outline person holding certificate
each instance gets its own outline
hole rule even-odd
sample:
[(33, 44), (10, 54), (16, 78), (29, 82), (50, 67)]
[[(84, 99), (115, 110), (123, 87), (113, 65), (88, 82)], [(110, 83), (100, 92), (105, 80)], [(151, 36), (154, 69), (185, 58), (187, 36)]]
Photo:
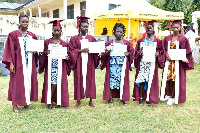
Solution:
[(133, 93), (133, 100), (135, 101), (139, 101), (139, 105), (144, 105), (144, 101), (146, 101), (146, 105), (150, 105), (150, 103), (158, 104), (159, 102), (159, 86), (158, 71), (158, 67), (163, 68), (164, 64), (164, 48), (162, 44), (162, 41), (154, 36), (154, 21), (149, 21), (146, 29), (146, 36), (138, 40), (135, 50), (134, 61), (135, 69), (136, 67), (135, 81)]
[(120, 98), (125, 106), (130, 99), (130, 95), (129, 74), (129, 70), (132, 70), (131, 63), (132, 65), (133, 58), (133, 54), (134, 50), (132, 45), (129, 41), (122, 39), (125, 35), (125, 26), (121, 23), (116, 23), (113, 29), (113, 34), (115, 38), (107, 42), (106, 43), (106, 49), (105, 53), (102, 53), (101, 58), (101, 70), (106, 69), (105, 79), (103, 95), (103, 100), (108, 100), (109, 105), (113, 105), (113, 98)]
[(81, 103), (80, 101), (85, 98), (90, 98), (89, 105), (91, 107), (95, 107), (94, 102), (93, 104), (92, 99), (96, 99), (96, 93), (95, 74), (95, 68), (97, 68), (99, 63), (99, 60), (98, 53), (88, 53), (89, 51), (87, 44), (87, 42), (96, 42), (96, 40), (93, 36), (89, 35), (88, 34), (88, 27), (89, 25), (88, 20), (89, 18), (81, 16), (77, 18), (77, 26), (79, 33), (79, 34), (72, 37), (69, 42), (69, 51), (70, 61), (71, 67), (74, 72), (74, 100), (77, 100), (76, 104), (72, 107), (77, 108), (78, 108)]
[[(174, 21), (173, 22), (173, 27), (172, 25), (173, 34), (168, 36), (164, 38), (163, 43), (165, 50), (166, 59), (165, 62), (165, 66), (163, 72), (163, 76), (161, 88), (161, 100), (163, 101), (167, 101), (167, 104), (170, 105), (176, 104), (183, 103), (186, 101), (186, 70), (189, 70), (194, 68), (193, 58), (192, 57), (192, 53), (188, 39), (184, 36), (179, 34), (179, 32), (181, 29), (181, 20), (176, 20)], [(176, 50), (176, 52), (171, 52), (172, 50)]]
[[(67, 54), (67, 49), (64, 49), (65, 48), (67, 47), (67, 43), (61, 39), (62, 28), (60, 24), (61, 21), (64, 21), (62, 20), (54, 20), (54, 21), (49, 22), (53, 24), (52, 33), (52, 38), (48, 39), (45, 40), (44, 45), (44, 52), (39, 54), (39, 71), (40, 75), (43, 71), (44, 73), (44, 81), (43, 86), (42, 97), (41, 102), (47, 104), (48, 104), (48, 109), (52, 109), (53, 107), (53, 102), (57, 103), (56, 104), (55, 108), (59, 108), (60, 106), (65, 107), (69, 107), (68, 83), (67, 79), (67, 75), (71, 74), (70, 73), (70, 66), (68, 61), (69, 57)], [(54, 51), (55, 52), (56, 48), (60, 48), (57, 54), (64, 56), (62, 58), (56, 57), (59, 55), (53, 55)], [(64, 52), (63, 49), (65, 50)]]
[(21, 113), (21, 110), (17, 107), (20, 106), (25, 106), (23, 107), (27, 110), (31, 109), (29, 108), (30, 101), (38, 101), (38, 85), (36, 69), (37, 65), (37, 60), (38, 56), (37, 52), (30, 52), (26, 51), (27, 41), (29, 39), (37, 39), (37, 37), (31, 32), (26, 29), (28, 29), (29, 21), (29, 17), (25, 14), (20, 14), (19, 19), (19, 29), (11, 32), (9, 34), (6, 43), (2, 62), (5, 64), (7, 69), (10, 70), (10, 78), (8, 94), (8, 101), (12, 101), (13, 111), (16, 113)]

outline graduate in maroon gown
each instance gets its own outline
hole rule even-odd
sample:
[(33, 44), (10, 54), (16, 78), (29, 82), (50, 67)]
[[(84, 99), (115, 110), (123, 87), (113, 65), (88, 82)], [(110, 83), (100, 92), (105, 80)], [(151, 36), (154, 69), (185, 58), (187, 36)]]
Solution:
[[(133, 100), (135, 101), (139, 101), (140, 106), (145, 104), (142, 102), (146, 101), (146, 105), (150, 105), (150, 103), (158, 104), (159, 102), (159, 86), (158, 71), (158, 67), (163, 69), (165, 60), (164, 55), (164, 48), (162, 44), (162, 41), (154, 36), (154, 21), (149, 21), (149, 22), (145, 24), (148, 24), (146, 31), (147, 35), (139, 40), (138, 39), (137, 45), (135, 50), (134, 63), (136, 70), (135, 81), (133, 93)], [(141, 42), (144, 42), (150, 45), (154, 45), (156, 44), (155, 63), (153, 62), (144, 62), (143, 59), (143, 55), (147, 53), (144, 53), (143, 50), (143, 46), (140, 45), (142, 45)], [(150, 79), (150, 70), (153, 69), (152, 74), (153, 74)], [(151, 84), (152, 85), (148, 87), (149, 81)], [(148, 92), (148, 88), (150, 92), (149, 94)], [(147, 100), (147, 94), (149, 98)]]
[[(176, 100), (175, 99), (176, 94), (178, 103), (175, 104), (184, 103), (186, 100), (186, 70), (190, 70), (194, 68), (193, 58), (192, 57), (192, 53), (189, 42), (187, 38), (179, 34), (179, 32), (181, 29), (181, 20), (176, 20), (174, 21), (173, 22), (173, 27), (172, 25), (173, 34), (168, 36), (164, 38), (163, 43), (165, 50), (166, 57), (166, 61), (169, 61), (169, 65), (164, 67), (168, 67), (167, 78), (167, 80), (166, 81), (162, 81), (162, 85), (166, 84), (165, 92), (162, 92), (162, 87), (161, 90), (161, 95), (165, 93), (165, 99), (163, 100), (167, 101), (167, 104), (170, 105), (174, 104)], [(186, 49), (186, 59), (177, 61), (179, 62), (179, 70), (176, 70), (175, 67), (175, 61), (170, 59), (168, 48), (168, 43), (170, 40), (170, 49), (176, 49), (178, 43), (179, 41), (179, 49)], [(177, 80), (178, 84), (179, 87), (177, 93), (175, 90), (175, 82), (177, 75), (177, 71), (179, 71), (179, 80)]]
[[(39, 73), (45, 72), (44, 77), (43, 89), (42, 94), (42, 98), (41, 102), (47, 104), (48, 104), (48, 109), (52, 109), (53, 107), (53, 102), (57, 103), (57, 89), (61, 89), (61, 97), (61, 105), (56, 104), (55, 108), (57, 108), (61, 106), (64, 107), (69, 107), (69, 101), (68, 88), (68, 84), (67, 75), (71, 74), (70, 73), (70, 67), (68, 61), (69, 56), (67, 55), (66, 54), (66, 59), (62, 59), (62, 72), (61, 81), (58, 80), (58, 59), (52, 59), (51, 72), (51, 104), (49, 104), (47, 103), (48, 91), (48, 56), (46, 56), (50, 53), (50, 49), (49, 51), (48, 47), (50, 43), (53, 47), (62, 47), (67, 47), (67, 43), (65, 41), (61, 40), (62, 26), (61, 28), (60, 22), (63, 20), (55, 20), (50, 22), (51, 23), (53, 23), (53, 27), (52, 32), (53, 37), (49, 39), (46, 39), (44, 43), (44, 52), (39, 54)], [(58, 82), (61, 82), (61, 88), (58, 88), (57, 85)]]
[[(108, 100), (108, 103), (112, 105), (113, 103), (113, 98), (119, 98), (122, 100), (123, 104), (127, 104), (126, 100), (127, 101), (129, 101), (130, 97), (130, 93), (129, 76), (129, 70), (133, 70), (132, 69), (131, 65), (133, 61), (133, 54), (134, 50), (132, 44), (128, 41), (123, 39), (125, 31), (125, 26), (121, 23), (116, 23), (113, 29), (113, 34), (115, 37), (116, 38), (111, 40), (107, 42), (106, 43), (106, 52), (101, 54), (101, 67), (102, 71), (105, 67), (106, 69), (105, 79), (103, 95), (103, 100)], [(126, 45), (127, 49), (127, 50), (124, 54), (124, 56), (110, 56), (112, 49), (111, 47), (117, 45)]]
[[(29, 19), (27, 15), (22, 13), (19, 17), (19, 29), (9, 33), (6, 43), (2, 62), (5, 64), (7, 69), (10, 70), (10, 78), (8, 94), (8, 101), (12, 101), (13, 111), (16, 113), (21, 113), (21, 110), (17, 107), (20, 106), (24, 106), (25, 109), (28, 110), (30, 109), (28, 104), (30, 104), (30, 101), (38, 101), (38, 85), (36, 69), (37, 65), (37, 60), (38, 56), (37, 52), (33, 52), (32, 61), (32, 73), (30, 81), (31, 79), (31, 84), (29, 89), (31, 89), (29, 95), (30, 99), (26, 98), (25, 87), (26, 81), (25, 76), (27, 76), (28, 67), (27, 69), (27, 67), (29, 62), (28, 61), (28, 53), (30, 53), (26, 51), (26, 40), (29, 39), (37, 39), (37, 37), (32, 32), (28, 31)], [(19, 36), (23, 38), (23, 43), (21, 47), (19, 41)], [(25, 57), (21, 56), (25, 54)], [(22, 63), (24, 60), (24, 64)]]
[[(77, 28), (79, 28), (79, 34), (72, 37), (69, 42), (69, 53), (71, 68), (73, 69), (74, 73), (74, 100), (77, 100), (76, 104), (72, 107), (76, 108), (81, 104), (80, 100), (86, 98), (90, 98), (90, 99), (89, 103), (90, 107), (95, 107), (95, 106), (92, 101), (92, 99), (96, 99), (96, 93), (95, 74), (95, 68), (97, 68), (99, 63), (98, 54), (95, 54), (89, 53), (88, 52), (88, 48), (81, 49), (81, 40), (86, 39), (90, 42), (96, 42), (96, 39), (92, 36), (87, 34), (89, 25), (88, 20), (90, 18), (84, 17), (78, 17), (77, 20)], [(85, 89), (83, 85), (82, 65), (82, 53), (88, 53), (88, 60), (87, 66), (86, 83), (86, 87)]]

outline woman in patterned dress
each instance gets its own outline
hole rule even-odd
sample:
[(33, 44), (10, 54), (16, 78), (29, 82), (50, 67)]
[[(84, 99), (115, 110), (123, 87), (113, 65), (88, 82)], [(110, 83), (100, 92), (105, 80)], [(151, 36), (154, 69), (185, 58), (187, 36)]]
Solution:
[[(159, 88), (158, 71), (158, 67), (163, 68), (164, 64), (164, 48), (162, 44), (162, 41), (154, 36), (154, 24), (153, 26), (154, 21), (149, 21), (148, 24), (146, 31), (147, 35), (139, 40), (138, 39), (137, 45), (135, 51), (134, 59), (134, 63), (136, 70), (135, 81), (133, 95), (133, 100), (135, 101), (139, 101), (140, 106), (145, 104), (142, 102), (146, 101), (146, 104), (149, 105), (150, 105), (150, 103), (158, 104), (159, 102)], [(147, 53), (143, 53), (143, 47), (141, 42), (143, 42), (147, 44), (148, 45), (152, 46), (156, 44), (155, 63), (155, 69), (153, 73), (153, 77), (150, 89), (150, 93), (149, 94), (147, 92), (148, 86), (148, 82), (150, 82), (150, 77), (149, 79), (150, 73), (150, 69), (154, 69), (152, 68), (151, 67), (152, 63), (150, 62), (144, 62), (143, 59), (143, 55)], [(147, 102), (146, 100), (147, 94), (149, 95), (149, 99)]]
[[(38, 99), (38, 86), (36, 69), (37, 65), (37, 60), (38, 56), (37, 52), (33, 52), (32, 65), (32, 72), (31, 79), (30, 79), (24, 77), (28, 75), (29, 68), (28, 67), (28, 56), (28, 51), (26, 51), (26, 45), (27, 39), (37, 39), (37, 37), (31, 32), (26, 29), (28, 29), (29, 21), (29, 17), (25, 14), (20, 14), (19, 19), (19, 30), (16, 30), (9, 33), (6, 43), (4, 51), (3, 60), (2, 62), (5, 64), (7, 69), (10, 70), (10, 78), (8, 96), (8, 101), (12, 101), (13, 111), (16, 113), (21, 113), (21, 110), (17, 107), (20, 106), (24, 106), (25, 109), (28, 110), (30, 109), (28, 103), (29, 105), (29, 101), (37, 101)], [(27, 95), (25, 87), (26, 81), (28, 79), (29, 81), (31, 80), (31, 88), (30, 99), (26, 98)], [(20, 46), (19, 37), (23, 38), (24, 47), (23, 48)], [(21, 55), (25, 55), (25, 58), (21, 56)], [(22, 53), (23, 50), (25, 54)], [(24, 64), (22, 63), (25, 62)]]
[[(177, 41), (179, 41), (179, 49), (186, 49), (186, 59), (181, 61), (180, 59), (179, 64), (179, 86), (178, 103), (184, 103), (186, 100), (186, 70), (190, 70), (194, 68), (194, 65), (192, 57), (192, 53), (188, 39), (184, 36), (180, 35), (179, 32), (181, 29), (181, 20), (174, 20), (173, 22), (172, 31), (173, 29), (173, 34), (168, 36), (164, 38), (163, 43), (163, 45), (165, 49), (166, 60), (170, 61), (169, 62), (169, 66), (168, 69), (166, 85), (165, 92), (165, 102), (166, 100), (168, 105), (173, 105), (175, 102), (175, 85), (176, 71), (178, 70), (175, 70), (175, 61), (171, 59), (168, 53), (168, 41), (172, 41), (170, 43), (170, 49), (175, 49)], [(161, 84), (165, 84), (164, 82)], [(170, 27), (167, 28), (171, 28), (171, 25)]]
[[(59, 22), (63, 20), (54, 20), (49, 23), (53, 23), (53, 27), (52, 32), (53, 37), (49, 39), (46, 39), (44, 43), (44, 52), (39, 54), (39, 73), (45, 72), (44, 77), (43, 89), (42, 94), (42, 98), (41, 102), (47, 104), (48, 85), (48, 57), (47, 55), (51, 52), (48, 49), (49, 44), (51, 44), (53, 48), (54, 47), (58, 47), (61, 45), (62, 47), (66, 47), (68, 46), (66, 42), (61, 39), (62, 28)], [(69, 107), (69, 101), (68, 88), (67, 75), (71, 74), (70, 73), (70, 67), (68, 61), (69, 56), (67, 55), (66, 54), (66, 59), (62, 59), (62, 69), (61, 86), (61, 106), (63, 107)], [(58, 66), (58, 59), (52, 59), (51, 78), (51, 104), (48, 104), (48, 109), (52, 109), (53, 107), (53, 102), (57, 103), (57, 90)], [(56, 105), (55, 108), (61, 107), (58, 105)]]
[[(103, 96), (103, 100), (108, 100), (109, 105), (110, 104), (113, 104), (113, 98), (119, 98), (120, 96), (120, 89), (123, 89), (122, 101), (124, 105), (128, 103), (125, 101), (129, 101), (130, 94), (129, 77), (129, 70), (132, 70), (131, 63), (132, 65), (133, 58), (133, 54), (134, 50), (131, 43), (128, 41), (123, 39), (125, 31), (125, 26), (121, 23), (116, 23), (113, 29), (113, 34), (115, 37), (115, 38), (107, 42), (106, 43), (106, 52), (101, 55), (101, 67), (102, 71), (105, 67), (106, 68), (106, 72), (105, 79)], [(110, 56), (111, 50), (112, 52), (112, 47), (116, 45), (127, 45), (127, 52), (124, 53), (124, 56)], [(123, 81), (124, 79), (124, 84), (122, 88), (120, 87), (121, 85), (121, 81), (122, 69), (124, 63), (125, 57), (126, 59), (125, 65), (126, 64), (125, 70), (125, 74), (124, 78), (122, 78)]]

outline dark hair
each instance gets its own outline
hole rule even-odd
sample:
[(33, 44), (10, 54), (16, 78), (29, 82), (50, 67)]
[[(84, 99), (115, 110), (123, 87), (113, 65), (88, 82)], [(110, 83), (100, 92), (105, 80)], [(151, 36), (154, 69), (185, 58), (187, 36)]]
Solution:
[(87, 23), (89, 26), (89, 23), (82, 21), (84, 22), (80, 22), (79, 25), (78, 33), (80, 34), (80, 28), (82, 24), (83, 23)]
[(124, 33), (123, 34), (123, 38), (125, 35), (126, 29), (124, 25), (121, 23), (116, 23), (114, 27), (113, 28), (112, 33), (113, 31), (113, 34), (114, 36), (117, 28), (122, 28)]
[(29, 18), (27, 14), (23, 13), (19, 15), (19, 23), (21, 19), (21, 18), (25, 17), (28, 18), (29, 21)]
[[(59, 24), (60, 30), (62, 30), (62, 26), (60, 25)], [(53, 24), (52, 29), (55, 27), (56, 27), (58, 26), (54, 25)], [(52, 39), (54, 36), (53, 31), (52, 33)], [(60, 35), (61, 37), (62, 32)]]

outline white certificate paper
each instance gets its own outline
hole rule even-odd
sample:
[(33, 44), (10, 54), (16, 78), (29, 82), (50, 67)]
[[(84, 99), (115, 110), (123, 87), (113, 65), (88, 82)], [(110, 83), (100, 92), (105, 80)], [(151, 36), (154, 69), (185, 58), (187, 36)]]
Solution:
[(67, 51), (67, 47), (52, 47), (51, 50), (51, 57), (54, 59), (66, 59)]
[(89, 48), (89, 53), (100, 53), (105, 52), (105, 42), (103, 41), (99, 41), (101, 42), (88, 42)]
[(170, 49), (169, 51), (169, 55), (171, 60), (185, 60), (186, 58), (186, 49)]
[(81, 42), (81, 49), (88, 48), (89, 48), (88, 39), (82, 39)]
[(37, 40), (31, 39), (27, 39), (26, 50), (27, 51), (35, 52), (33, 51), (42, 52), (43, 52), (44, 48), (44, 40)]
[(125, 56), (125, 52), (127, 52), (127, 45), (123, 45), (119, 44), (120, 45), (116, 45), (112, 46), (111, 50), (112, 50), (110, 54), (110, 56)]
[(146, 62), (155, 62), (155, 57), (157, 44), (155, 41), (154, 44), (150, 44), (148, 45), (147, 43), (141, 42), (141, 44), (143, 48), (143, 61)]

